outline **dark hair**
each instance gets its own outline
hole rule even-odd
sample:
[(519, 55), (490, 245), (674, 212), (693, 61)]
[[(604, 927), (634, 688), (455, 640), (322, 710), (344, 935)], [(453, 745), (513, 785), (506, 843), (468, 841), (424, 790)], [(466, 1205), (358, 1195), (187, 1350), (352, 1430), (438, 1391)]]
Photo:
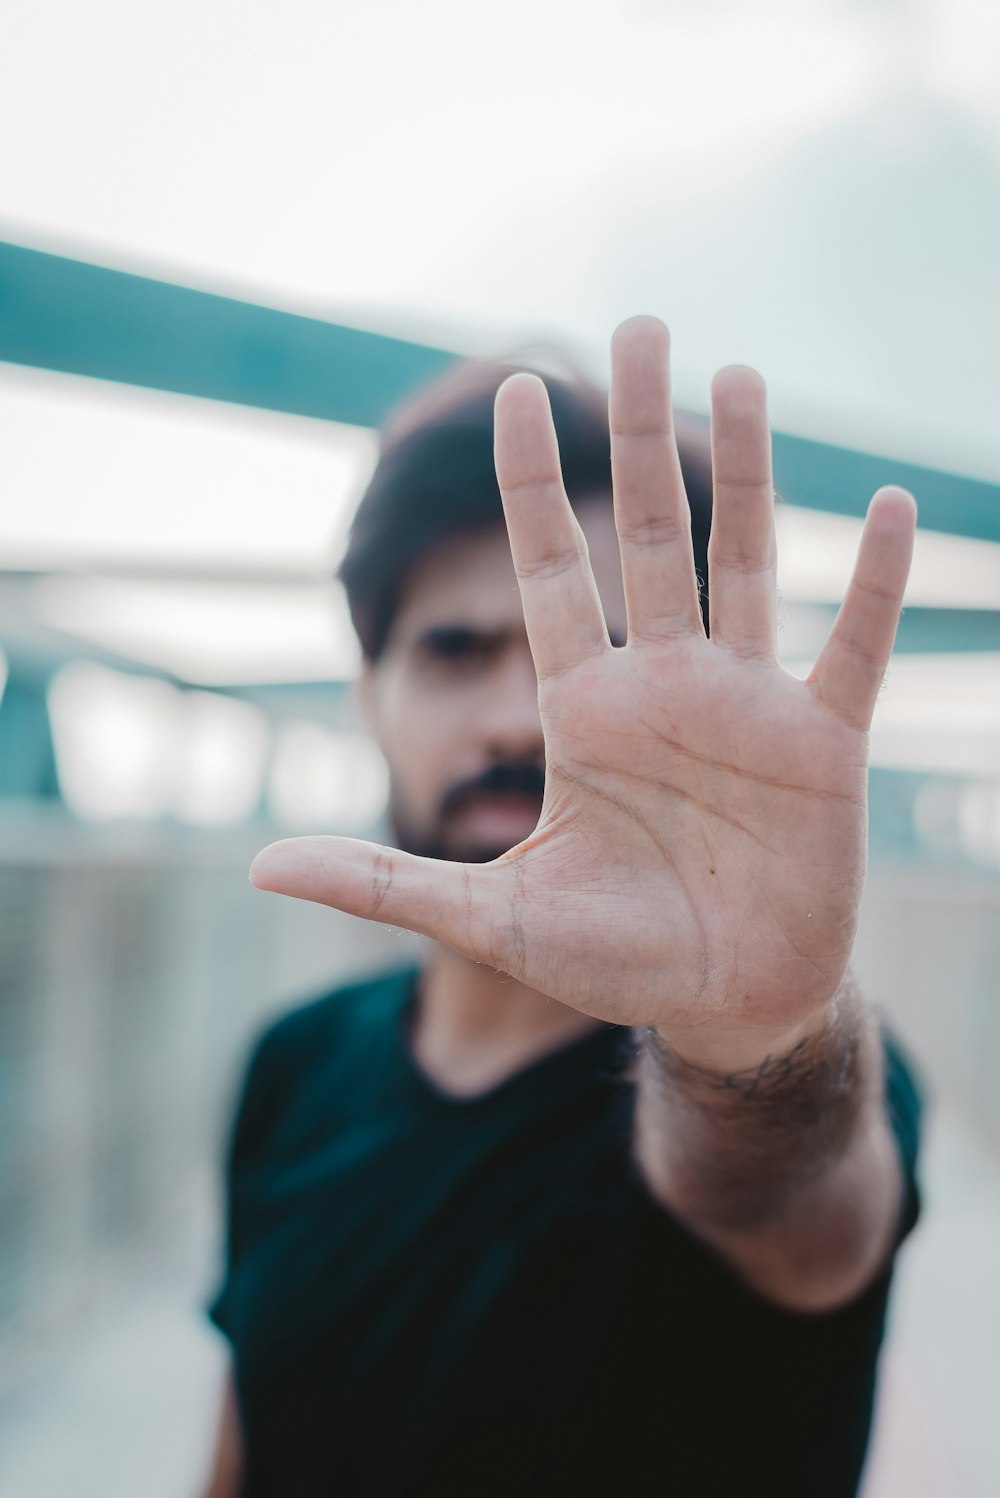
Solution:
[[(455, 535), (503, 523), (503, 511), (493, 463), (493, 405), (498, 387), (509, 375), (531, 365), (493, 360), (461, 362), (394, 411), (382, 430), (378, 463), (357, 508), (339, 573), (365, 657), (376, 661), (386, 645), (405, 582), (413, 567), (438, 544)], [(544, 379), (550, 400), (567, 494), (573, 504), (611, 493), (610, 442), (606, 393), (577, 371), (560, 378), (534, 368)], [(696, 568), (702, 587), (702, 607), (707, 622), (707, 550), (711, 511), (711, 468), (706, 425), (691, 417), (677, 417), (678, 447), (692, 515), (692, 541)]]

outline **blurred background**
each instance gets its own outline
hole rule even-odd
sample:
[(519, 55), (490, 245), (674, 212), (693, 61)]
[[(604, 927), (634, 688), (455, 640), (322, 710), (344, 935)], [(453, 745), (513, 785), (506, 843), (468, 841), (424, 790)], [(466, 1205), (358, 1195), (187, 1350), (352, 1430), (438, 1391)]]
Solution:
[(207, 1460), (224, 1349), (201, 1312), (219, 1264), (221, 1155), (237, 1078), (253, 1031), (284, 1005), (412, 953), (402, 935), (251, 892), (244, 874), (251, 855), (274, 836), (307, 829), (378, 835), (385, 769), (358, 729), (349, 692), (358, 657), (332, 573), (388, 407), (456, 355), (562, 347), (602, 379), (613, 325), (638, 310), (669, 321), (679, 404), (704, 411), (713, 370), (749, 361), (768, 378), (775, 437), (784, 659), (805, 673), (842, 596), (868, 497), (890, 478), (914, 490), (922, 519), (907, 609), (873, 730), (871, 871), (856, 967), (919, 1065), (931, 1103), (924, 1171), (925, 1221), (902, 1255), (866, 1498), (976, 1498), (999, 1491), (1000, 1307), (992, 1290), (1000, 1254), (1000, 1012), (1000, 89), (1000, 11), (986, 0), (507, 0), (507, 4), (230, 0), (7, 1), (0, 67), (0, 1354), (0, 1492), (21, 1498), (193, 1495)]

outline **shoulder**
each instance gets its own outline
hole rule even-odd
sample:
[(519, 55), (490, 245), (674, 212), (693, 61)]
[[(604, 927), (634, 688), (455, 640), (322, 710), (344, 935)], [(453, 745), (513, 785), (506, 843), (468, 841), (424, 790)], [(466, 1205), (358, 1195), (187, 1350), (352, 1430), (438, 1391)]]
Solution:
[(395, 999), (402, 997), (402, 992), (412, 973), (412, 969), (399, 969), (391, 972), (363, 978), (286, 1008), (259, 1030), (253, 1046), (253, 1051), (285, 1056), (296, 1052), (311, 1053), (353, 1021), (362, 1020), (390, 1007)]
[(905, 1164), (911, 1168), (915, 1165), (919, 1148), (924, 1100), (924, 1086), (912, 1059), (903, 1048), (897, 1037), (883, 1026), (882, 1033), (884, 1064), (884, 1093), (886, 1109)]
[(284, 1097), (301, 1086), (309, 1075), (363, 1035), (374, 1031), (394, 1011), (402, 1007), (416, 973), (414, 968), (404, 968), (353, 982), (288, 1008), (259, 1029), (249, 1045), (238, 1096), (234, 1144), (248, 1146), (255, 1135), (268, 1126)]
[(402, 1006), (415, 973), (412, 966), (361, 979), (287, 1008), (260, 1029), (251, 1045), (248, 1072), (257, 1069), (265, 1072), (278, 1065), (283, 1069), (298, 1062), (305, 1065), (325, 1054), (351, 1030), (381, 1021), (392, 1011)]
[(921, 1214), (922, 1202), (918, 1174), (924, 1104), (924, 1087), (918, 1071), (896, 1036), (883, 1025), (882, 1032), (884, 1067), (884, 1108), (891, 1135), (897, 1151), (903, 1184), (901, 1208), (893, 1248), (898, 1249), (917, 1223)]

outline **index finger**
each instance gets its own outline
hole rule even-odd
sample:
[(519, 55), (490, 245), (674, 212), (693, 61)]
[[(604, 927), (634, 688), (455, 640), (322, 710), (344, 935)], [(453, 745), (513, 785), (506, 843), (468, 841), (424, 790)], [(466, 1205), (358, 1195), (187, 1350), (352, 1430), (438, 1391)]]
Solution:
[(611, 646), (583, 532), (574, 515), (563, 485), (556, 435), (544, 382), (535, 375), (520, 373), (508, 378), (497, 393), (495, 411), (495, 463), (532, 656), (540, 680), (576, 665), (584, 659)]

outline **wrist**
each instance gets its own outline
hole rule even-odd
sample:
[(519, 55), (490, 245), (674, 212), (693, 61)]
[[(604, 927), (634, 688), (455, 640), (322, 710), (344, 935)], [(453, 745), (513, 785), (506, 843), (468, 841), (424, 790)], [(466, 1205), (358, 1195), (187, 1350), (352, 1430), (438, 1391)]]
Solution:
[(652, 1034), (683, 1065), (721, 1077), (752, 1073), (766, 1067), (779, 1066), (805, 1048), (829, 1026), (835, 997), (791, 1027), (744, 1026), (724, 1028), (709, 1024), (696, 1028), (681, 1029), (668, 1026), (650, 1026)]

